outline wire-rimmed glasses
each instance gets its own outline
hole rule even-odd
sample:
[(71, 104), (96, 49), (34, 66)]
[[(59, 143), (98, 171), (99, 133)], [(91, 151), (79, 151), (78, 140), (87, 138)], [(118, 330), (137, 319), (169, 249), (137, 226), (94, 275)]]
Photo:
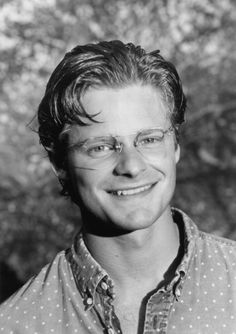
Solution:
[[(107, 164), (112, 164), (116, 162), (125, 145), (120, 139), (128, 137), (135, 135), (131, 134), (127, 136), (108, 136), (94, 137), (86, 139), (86, 140), (71, 144), (68, 148), (70, 152), (75, 152), (79, 154), (79, 167), (87, 168), (91, 168), (95, 169), (100, 168)], [(142, 156), (149, 161), (154, 159), (152, 158), (157, 158), (163, 151), (165, 147), (164, 144), (164, 139), (166, 134), (170, 134), (174, 132), (173, 126), (171, 126), (165, 130), (159, 127), (152, 128), (139, 131), (134, 138), (133, 145)]]

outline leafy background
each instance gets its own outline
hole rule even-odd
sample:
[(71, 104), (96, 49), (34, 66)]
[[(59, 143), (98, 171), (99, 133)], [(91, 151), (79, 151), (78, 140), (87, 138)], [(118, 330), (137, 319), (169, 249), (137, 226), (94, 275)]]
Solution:
[(132, 41), (150, 50), (159, 48), (164, 56), (174, 62), (180, 73), (188, 100), (187, 121), (183, 128), (181, 141), (182, 157), (178, 167), (178, 182), (173, 204), (185, 210), (198, 224), (201, 229), (222, 236), (229, 237), (236, 240), (236, 203), (235, 199), (236, 191), (236, 98), (235, 94), (236, 82), (236, 2), (232, 0), (158, 0), (43, 0), (0, 0), (0, 189), (0, 301), (54, 257), (57, 251), (69, 246), (73, 235), (80, 225), (80, 213), (70, 202), (59, 196), (59, 186), (51, 170), (45, 154), (39, 145), (37, 136), (27, 126), (35, 114), (50, 74), (63, 55), (75, 45), (101, 40), (120, 39), (126, 42)]

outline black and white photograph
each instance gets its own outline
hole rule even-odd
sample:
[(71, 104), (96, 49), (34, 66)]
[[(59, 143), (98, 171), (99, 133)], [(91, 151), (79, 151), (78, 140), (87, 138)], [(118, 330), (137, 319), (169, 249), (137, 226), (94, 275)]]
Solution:
[(129, 0), (0, 0), (0, 256), (0, 334), (236, 334), (236, 2), (232, 0), (213, 1), (209, 0)]

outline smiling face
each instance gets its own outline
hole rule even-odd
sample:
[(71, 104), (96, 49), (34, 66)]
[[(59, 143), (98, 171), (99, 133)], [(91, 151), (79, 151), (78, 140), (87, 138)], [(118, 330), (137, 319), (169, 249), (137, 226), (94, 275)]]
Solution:
[(86, 218), (98, 224), (100, 229), (117, 229), (125, 232), (148, 228), (166, 214), (175, 188), (176, 164), (179, 158), (179, 147), (176, 148), (174, 134), (166, 134), (163, 143), (163, 149), (154, 160), (145, 159), (133, 145), (135, 134), (144, 129), (159, 127), (165, 130), (170, 127), (169, 112), (157, 90), (149, 86), (134, 85), (123, 88), (117, 89), (110, 88), (89, 89), (82, 98), (83, 106), (88, 114), (99, 114), (96, 118), (100, 123), (91, 122), (89, 126), (73, 125), (69, 132), (69, 146), (93, 137), (114, 135), (122, 137), (123, 149), (116, 161), (112, 163), (107, 162), (96, 166), (96, 159), (92, 160), (91, 168), (81, 168), (81, 153), (75, 150), (68, 151), (68, 172), (72, 182), (76, 196), (80, 205), (85, 226)]

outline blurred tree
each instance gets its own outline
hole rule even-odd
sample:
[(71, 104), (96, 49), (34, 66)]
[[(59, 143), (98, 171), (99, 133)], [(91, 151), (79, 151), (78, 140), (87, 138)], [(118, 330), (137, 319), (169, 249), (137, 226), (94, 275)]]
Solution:
[(72, 204), (59, 196), (59, 186), (56, 182), (44, 152), (39, 148), (37, 136), (26, 126), (34, 116), (51, 72), (67, 50), (78, 44), (107, 39), (118, 39), (138, 43), (150, 50), (159, 48), (165, 56), (175, 63), (182, 77), (189, 104), (187, 115), (187, 124), (183, 127), (182, 140), (182, 159), (179, 165), (179, 177), (174, 204), (187, 211), (199, 224), (202, 229), (236, 239), (236, 227), (233, 218), (236, 213), (235, 195), (236, 191), (235, 177), (236, 163), (236, 121), (235, 117), (236, 101), (235, 93), (236, 81), (235, 71), (236, 65), (236, 3), (232, 0), (213, 1), (161, 0), (139, 1), (111, 0), (45, 0), (1, 0), (0, 23), (0, 157), (0, 222), (0, 247), (1, 251), (0, 260), (4, 261), (17, 272), (18, 277), (24, 281), (44, 264), (50, 260), (57, 251), (69, 245), (72, 236), (80, 225), (80, 215)]

